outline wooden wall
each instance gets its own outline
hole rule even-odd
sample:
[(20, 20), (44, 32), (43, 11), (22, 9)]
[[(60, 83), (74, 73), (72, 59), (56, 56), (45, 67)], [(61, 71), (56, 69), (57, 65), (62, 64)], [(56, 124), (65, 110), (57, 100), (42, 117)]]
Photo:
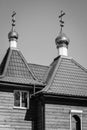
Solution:
[(82, 116), (82, 130), (87, 130), (87, 107), (75, 106), (64, 105), (50, 104), (45, 104), (45, 130), (70, 130), (70, 110), (74, 109), (75, 110), (81, 110), (83, 111)]
[(28, 114), (27, 116), (27, 110), (21, 109), (17, 109), (13, 108), (14, 104), (14, 98), (13, 93), (12, 91), (8, 92), (10, 91), (0, 91), (0, 130), (32, 130), (32, 121), (30, 121), (29, 116)]
[[(65, 130), (70, 130), (70, 110), (81, 110), (83, 111), (82, 116), (82, 130), (87, 130), (87, 102), (84, 106), (85, 102), (82, 107), (81, 104), (76, 106), (75, 104), (73, 105), (69, 105), (69, 102), (68, 105), (64, 104), (57, 104), (57, 102), (53, 104), (54, 103), (47, 103), (46, 101), (45, 108), (44, 107), (44, 103), (41, 102), (43, 101), (38, 100), (36, 104), (34, 104), (34, 109), (35, 113), (33, 113), (38, 115), (34, 117), (36, 117), (35, 120), (34, 119), (32, 123), (32, 119), (29, 117), (31, 112), (28, 111), (30, 110), (21, 109), (17, 109), (13, 107), (14, 105), (14, 97), (13, 90), (0, 90), (0, 130)], [(45, 129), (44, 128), (44, 120), (45, 122)], [(45, 116), (44, 114), (45, 111)], [(37, 124), (34, 124), (35, 123)]]

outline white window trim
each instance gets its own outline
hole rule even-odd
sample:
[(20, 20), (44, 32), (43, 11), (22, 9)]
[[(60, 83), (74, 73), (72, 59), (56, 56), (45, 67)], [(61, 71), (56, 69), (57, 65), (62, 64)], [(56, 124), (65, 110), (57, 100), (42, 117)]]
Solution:
[(78, 114), (76, 115), (80, 114), (81, 116), (80, 118), (81, 122), (81, 130), (82, 130), (82, 116), (83, 111), (81, 110), (70, 110), (70, 130), (72, 130), (72, 114)]
[(71, 110), (71, 113), (79, 113), (80, 114), (84, 112), (81, 110)]
[[(20, 93), (20, 106), (15, 106), (15, 104), (13, 108), (22, 109), (29, 109), (29, 95), (29, 91), (23, 90), (14, 90), (14, 95), (15, 93), (15, 92), (19, 91)], [(27, 92), (27, 104), (28, 106), (26, 107), (22, 107), (22, 101), (21, 103), (22, 99), (22, 92)]]

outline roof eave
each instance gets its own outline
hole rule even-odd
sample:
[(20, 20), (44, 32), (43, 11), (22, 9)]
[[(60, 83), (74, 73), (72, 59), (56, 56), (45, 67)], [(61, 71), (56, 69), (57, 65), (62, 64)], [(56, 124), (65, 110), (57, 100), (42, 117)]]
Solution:
[(23, 83), (25, 84), (21, 83), (11, 82), (4, 81), (0, 81), (0, 85), (2, 85), (2, 84), (7, 86), (11, 86), (16, 87), (14, 86), (19, 87), (25, 88), (23, 87), (27, 86), (26, 87), (32, 86), (36, 86), (36, 88), (42, 88), (46, 85), (42, 84), (38, 84), (28, 83), (30, 84)]
[(56, 98), (57, 99), (59, 98), (62, 99), (60, 98), (67, 99), (80, 100), (86, 100), (87, 102), (87, 96), (75, 95), (68, 95), (62, 94), (58, 94), (54, 93), (56, 94), (52, 93), (49, 93), (41, 91), (39, 92), (38, 92), (34, 94), (32, 94), (32, 97), (36, 97), (40, 96), (52, 98)]

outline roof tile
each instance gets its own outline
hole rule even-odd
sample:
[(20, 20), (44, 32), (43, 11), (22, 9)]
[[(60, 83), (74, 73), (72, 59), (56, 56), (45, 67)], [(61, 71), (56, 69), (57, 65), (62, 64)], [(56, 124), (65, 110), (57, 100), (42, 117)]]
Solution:
[(49, 68), (50, 67), (42, 65), (32, 64), (29, 63), (28, 65), (31, 69), (36, 77), (37, 77), (39, 81), (45, 82), (47, 77), (47, 73)]
[(24, 78), (15, 77), (14, 79), (14, 77), (10, 77), (6, 76), (7, 77), (0, 78), (0, 82), (13, 83), (18, 84), (16, 83), (21, 84), (33, 85), (36, 84), (34, 85), (44, 86), (44, 84), (42, 84), (42, 83), (32, 79)]
[[(52, 73), (48, 83), (48, 85), (44, 88), (43, 88), (42, 92), (48, 93), (59, 94), (67, 95), (82, 96), (87, 96), (87, 70), (85, 69), (77, 63), (77, 62), (70, 58), (70, 59), (65, 57), (61, 57), (57, 59), (54, 62), (54, 63), (52, 63), (53, 66), (52, 66), (50, 71), (48, 75), (48, 78), (51, 71), (52, 72), (52, 68), (54, 70), (53, 73)], [(55, 67), (54, 65), (56, 63)]]
[(32, 80), (32, 83), (41, 84), (42, 86), (42, 83), (37, 80), (39, 79), (37, 79), (28, 65), (21, 52), (17, 50), (14, 50), (9, 48), (7, 51), (7, 52), (4, 58), (0, 67), (1, 68), (0, 70), (1, 76), (0, 81), (16, 82), (25, 83), (23, 84), (27, 83), (26, 84), (28, 83), (28, 85), (30, 81), (30, 84)]

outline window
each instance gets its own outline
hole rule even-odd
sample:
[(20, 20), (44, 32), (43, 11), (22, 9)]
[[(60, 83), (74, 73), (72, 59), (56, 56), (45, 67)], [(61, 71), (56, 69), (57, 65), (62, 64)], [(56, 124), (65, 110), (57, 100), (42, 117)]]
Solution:
[(72, 118), (72, 130), (81, 130), (81, 121), (79, 116), (77, 115), (73, 115)]
[(82, 111), (80, 110), (71, 110), (70, 115), (70, 121), (71, 119), (70, 124), (70, 130), (82, 130)]
[(15, 90), (14, 93), (14, 107), (25, 108), (29, 108), (29, 92), (27, 91), (23, 91)]

